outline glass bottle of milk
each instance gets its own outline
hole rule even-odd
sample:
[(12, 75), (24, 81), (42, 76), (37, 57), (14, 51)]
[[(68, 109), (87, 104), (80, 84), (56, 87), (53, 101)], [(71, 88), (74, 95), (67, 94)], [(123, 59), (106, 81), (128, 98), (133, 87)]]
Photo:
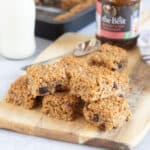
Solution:
[(5, 57), (11, 59), (22, 59), (32, 56), (35, 51), (35, 38), (34, 34), (35, 24), (35, 7), (34, 0), (3, 0), (0, 6), (0, 19), (1, 17), (0, 26), (0, 54)]

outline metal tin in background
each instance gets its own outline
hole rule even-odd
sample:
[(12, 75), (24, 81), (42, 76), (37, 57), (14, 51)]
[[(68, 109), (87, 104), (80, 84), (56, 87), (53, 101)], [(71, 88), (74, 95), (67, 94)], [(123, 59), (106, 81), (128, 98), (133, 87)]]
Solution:
[(67, 32), (75, 32), (87, 25), (94, 21), (95, 21), (95, 5), (92, 5), (92, 6), (80, 12), (76, 15), (72, 17), (65, 21), (58, 22), (52, 21), (52, 20), (49, 15), (48, 12), (37, 12), (36, 24), (36, 28), (35, 31), (37, 36), (48, 39), (53, 40), (54, 40), (60, 36), (61, 35)]

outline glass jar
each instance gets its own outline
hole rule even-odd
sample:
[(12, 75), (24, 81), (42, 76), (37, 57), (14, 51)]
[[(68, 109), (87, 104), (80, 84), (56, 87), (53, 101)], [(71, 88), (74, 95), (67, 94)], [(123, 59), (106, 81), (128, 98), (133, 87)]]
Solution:
[(96, 37), (103, 43), (108, 42), (108, 43), (117, 45), (128, 49), (132, 48), (136, 45), (139, 35), (140, 7), (140, 0), (97, 0), (97, 12), (96, 10), (97, 30)]

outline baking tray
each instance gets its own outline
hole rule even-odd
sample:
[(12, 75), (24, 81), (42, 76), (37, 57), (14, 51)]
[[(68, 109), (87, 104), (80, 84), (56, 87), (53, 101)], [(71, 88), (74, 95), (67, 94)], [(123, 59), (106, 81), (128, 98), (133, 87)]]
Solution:
[(88, 9), (83, 10), (76, 15), (70, 18), (67, 19), (69, 20), (57, 22), (51, 19), (48, 12), (39, 12), (37, 9), (36, 23), (35, 32), (37, 36), (48, 39), (53, 40), (54, 40), (60, 36), (61, 35), (67, 32), (75, 32), (87, 25), (94, 21), (95, 21), (95, 11), (96, 7), (95, 4), (94, 4), (87, 8)]

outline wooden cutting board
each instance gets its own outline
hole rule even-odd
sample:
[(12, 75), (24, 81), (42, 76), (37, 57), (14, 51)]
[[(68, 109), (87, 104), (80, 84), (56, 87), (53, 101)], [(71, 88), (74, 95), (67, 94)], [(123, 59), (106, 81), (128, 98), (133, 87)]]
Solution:
[[(0, 104), (0, 128), (8, 129), (26, 134), (64, 141), (73, 143), (84, 144), (101, 147), (107, 147), (107, 148), (123, 150), (124, 149), (129, 149), (136, 146), (140, 142), (144, 136), (148, 131), (150, 127), (150, 67), (143, 62), (142, 61), (139, 54), (138, 48), (128, 52), (129, 58), (129, 69), (131, 80), (131, 91), (129, 97), (129, 101), (132, 109), (133, 115), (132, 120), (119, 129), (115, 129), (109, 132), (102, 132), (86, 123), (83, 118), (81, 118), (72, 122), (67, 122), (49, 118), (40, 113), (40, 110), (25, 110), (24, 108), (11, 105), (6, 103), (2, 101)], [(80, 42), (92, 38), (88, 36), (83, 36), (78, 34), (72, 33), (68, 33), (60, 38), (44, 51), (42, 53), (36, 60), (35, 62), (41, 61), (53, 57), (69, 52)]]

